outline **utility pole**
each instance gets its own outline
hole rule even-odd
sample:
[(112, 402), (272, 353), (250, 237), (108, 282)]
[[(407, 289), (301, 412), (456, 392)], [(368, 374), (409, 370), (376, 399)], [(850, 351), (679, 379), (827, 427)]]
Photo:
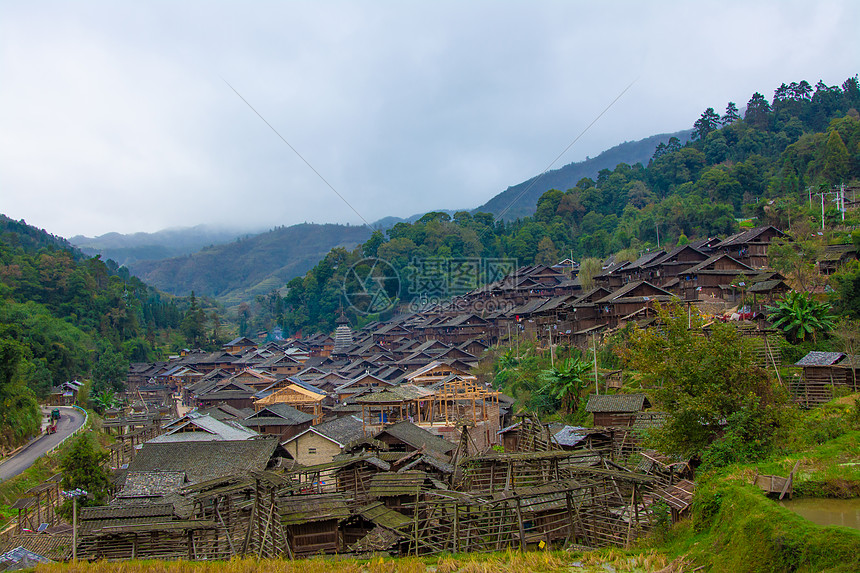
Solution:
[(551, 368), (554, 368), (554, 352), (552, 338), (552, 325), (548, 325), (549, 338), (549, 342), (551, 357)]
[(821, 213), (822, 223), (821, 222), (822, 233), (825, 229), (824, 216), (824, 195), (826, 194), (822, 192), (820, 195), (821, 195)]
[(843, 181), (840, 186), (840, 194), (839, 199), (840, 199), (839, 203), (841, 214), (841, 219), (844, 223), (845, 217), (845, 186)]
[(597, 367), (596, 344), (596, 332), (593, 336), (594, 370), (595, 386), (596, 390), (596, 394), (600, 395), (599, 394), (598, 372)]

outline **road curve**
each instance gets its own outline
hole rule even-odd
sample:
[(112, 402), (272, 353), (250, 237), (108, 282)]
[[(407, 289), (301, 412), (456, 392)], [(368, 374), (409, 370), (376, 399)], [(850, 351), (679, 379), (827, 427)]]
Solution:
[[(4, 481), (18, 475), (27, 469), (39, 458), (56, 446), (84, 424), (86, 415), (80, 410), (73, 407), (60, 407), (61, 414), (56, 433), (48, 435), (43, 432), (39, 437), (33, 439), (21, 450), (0, 465), (0, 482)], [(43, 408), (43, 414), (51, 410)]]

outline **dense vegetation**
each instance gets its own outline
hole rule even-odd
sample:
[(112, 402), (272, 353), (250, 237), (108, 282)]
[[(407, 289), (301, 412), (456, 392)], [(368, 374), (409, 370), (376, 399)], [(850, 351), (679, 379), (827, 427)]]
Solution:
[(92, 377), (94, 394), (110, 389), (121, 389), (130, 362), (156, 359), (164, 350), (176, 350), (190, 344), (204, 345), (209, 342), (209, 332), (199, 332), (193, 327), (204, 318), (197, 304), (163, 295), (146, 285), (110, 260), (85, 257), (63, 240), (28, 225), (0, 216), (0, 356), (2, 364), (0, 375), (0, 445), (15, 444), (37, 431), (40, 418), (35, 399), (46, 396), (52, 386), (77, 378)]
[(558, 169), (552, 170), (506, 189), (472, 212), (492, 213), (495, 218), (510, 221), (533, 215), (538, 200), (543, 193), (550, 189), (567, 189), (572, 187), (580, 180), (586, 177), (595, 178), (602, 169), (611, 169), (622, 163), (633, 165), (647, 162), (658, 145), (665, 144), (672, 138), (682, 142), (688, 141), (693, 129), (673, 133), (656, 135), (637, 141), (623, 143), (609, 149), (592, 158), (566, 165)]
[[(289, 332), (331, 331), (338, 309), (345, 305), (341, 287), (351, 266), (364, 257), (378, 257), (389, 261), (401, 276), (400, 301), (408, 301), (419, 294), (412, 284), (410, 266), (417, 259), (474, 257), (515, 259), (520, 264), (552, 264), (571, 254), (577, 260), (588, 257), (636, 258), (642, 250), (656, 246), (674, 245), (696, 237), (723, 235), (737, 231), (739, 218), (756, 218), (759, 223), (795, 228), (799, 238), (807, 240), (813, 224), (820, 224), (820, 206), (807, 200), (811, 191), (857, 180), (860, 173), (860, 87), (855, 76), (838, 87), (818, 83), (814, 89), (805, 81), (779, 86), (770, 102), (757, 92), (750, 99), (742, 119), (734, 103), (729, 103), (722, 117), (709, 107), (695, 123), (692, 141), (684, 145), (676, 138), (658, 146), (648, 164), (619, 164), (614, 170), (602, 169), (595, 180), (584, 178), (567, 191), (549, 190), (539, 198), (534, 216), (510, 222), (497, 221), (488, 213), (429, 213), (414, 223), (399, 223), (384, 233), (378, 232), (356, 250), (334, 249), (303, 277), (290, 280), (284, 313), (273, 318)], [(839, 221), (836, 209), (828, 202), (823, 216), (831, 227)], [(847, 278), (839, 287), (849, 293), (857, 288), (856, 278)], [(804, 269), (814, 253), (807, 251), (798, 263)], [(836, 234), (828, 239), (849, 241), (848, 234)], [(785, 256), (786, 266), (795, 263)]]

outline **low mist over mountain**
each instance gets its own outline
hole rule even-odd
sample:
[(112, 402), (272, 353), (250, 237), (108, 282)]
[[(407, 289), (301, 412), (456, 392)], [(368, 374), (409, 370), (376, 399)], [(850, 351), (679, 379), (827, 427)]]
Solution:
[(665, 143), (672, 137), (677, 137), (682, 144), (688, 140), (693, 130), (684, 130), (673, 133), (655, 135), (638, 141), (622, 143), (601, 153), (596, 157), (569, 164), (559, 169), (549, 171), (544, 175), (531, 178), (500, 193), (472, 212), (491, 212), (495, 217), (510, 221), (534, 214), (538, 198), (549, 189), (567, 190), (574, 187), (579, 180), (586, 177), (596, 178), (601, 169), (614, 169), (620, 162), (632, 165), (639, 163), (646, 165), (660, 142)]
[(265, 233), (206, 248), (194, 254), (160, 261), (139, 261), (129, 265), (130, 270), (144, 281), (168, 293), (186, 295), (193, 291), (198, 295), (215, 296), (228, 305), (252, 299), (257, 294), (264, 294), (283, 287), (289, 279), (302, 275), (311, 268), (333, 248), (341, 246), (350, 249), (369, 238), (370, 230), (363, 226), (301, 224), (288, 227), (281, 227)]
[(143, 233), (123, 234), (112, 232), (93, 238), (78, 235), (71, 238), (70, 242), (89, 256), (101, 255), (103, 260), (112, 259), (120, 265), (129, 266), (138, 261), (147, 260), (159, 260), (186, 255), (197, 251), (204, 247), (224, 243), (249, 234), (233, 229), (216, 228), (206, 225), (198, 225), (193, 227), (165, 229), (154, 233)]

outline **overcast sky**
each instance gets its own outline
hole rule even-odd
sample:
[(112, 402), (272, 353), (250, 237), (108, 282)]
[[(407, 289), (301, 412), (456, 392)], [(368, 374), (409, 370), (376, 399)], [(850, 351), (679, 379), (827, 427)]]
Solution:
[[(639, 2), (363, 1), (338, 2), (90, 1), (58, 2), (0, 0), (0, 212), (64, 236), (144, 231), (206, 223), (256, 229), (302, 222), (370, 222), (387, 215), (405, 216), (438, 208), (474, 208), (506, 188), (543, 171), (631, 82), (636, 82), (553, 167), (590, 157), (618, 143), (690, 127), (707, 106), (722, 113), (728, 100), (743, 106), (755, 90), (770, 98), (779, 83), (803, 80), (839, 84), (860, 71), (860, 1)], [(357, 216), (224, 82), (228, 82), (359, 212)]]

